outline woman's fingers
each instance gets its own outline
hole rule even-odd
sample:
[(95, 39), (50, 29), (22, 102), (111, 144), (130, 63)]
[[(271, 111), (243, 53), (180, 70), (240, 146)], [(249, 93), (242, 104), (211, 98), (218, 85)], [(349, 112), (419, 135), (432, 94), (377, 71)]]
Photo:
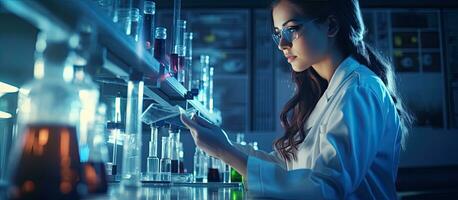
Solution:
[(190, 119), (184, 114), (180, 114), (180, 118), (183, 124), (188, 127), (191, 131), (193, 131), (197, 130), (197, 129), (200, 125), (197, 124), (197, 123)]
[(205, 119), (197, 115), (194, 115), (194, 116), (193, 120), (197, 122), (197, 124), (198, 124), (209, 129), (212, 129), (216, 126), (214, 125), (213, 124), (209, 122)]

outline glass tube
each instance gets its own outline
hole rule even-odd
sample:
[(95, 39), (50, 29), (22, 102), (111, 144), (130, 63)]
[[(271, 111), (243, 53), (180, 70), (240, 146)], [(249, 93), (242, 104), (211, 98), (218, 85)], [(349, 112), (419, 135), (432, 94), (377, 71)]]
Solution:
[(175, 34), (173, 50), (171, 55), (170, 68), (172, 68), (168, 71), (172, 72), (173, 77), (174, 77), (182, 84), (184, 84), (184, 64), (185, 54), (186, 48), (184, 44), (184, 33), (186, 30), (186, 26), (187, 22), (184, 20), (177, 20), (175, 24)]
[(121, 29), (126, 35), (130, 35), (131, 33), (131, 16), (132, 0), (116, 0), (115, 3), (115, 9), (113, 18), (113, 22), (117, 23)]
[(166, 64), (166, 45), (167, 33), (167, 29), (163, 27), (157, 27), (155, 31), (154, 51), (154, 57), (160, 64), (159, 74), (160, 78), (158, 79), (157, 86), (159, 86), (166, 73), (166, 68), (165, 70)]
[(118, 156), (118, 146), (120, 138), (122, 134), (121, 129), (122, 126), (120, 122), (108, 122), (107, 125), (107, 130), (108, 130), (111, 137), (113, 137), (113, 146), (112, 151), (111, 162), (107, 162), (107, 175), (111, 175), (116, 176), (118, 173), (119, 165), (117, 160)]
[(171, 182), (171, 152), (170, 150), (171, 142), (169, 138), (170, 137), (162, 137), (162, 141), (161, 156), (160, 165), (161, 181), (166, 182)]
[(184, 77), (184, 85), (190, 92), (192, 89), (193, 68), (192, 58), (193, 54), (192, 49), (193, 32), (185, 32), (184, 34), (185, 58), (185, 62), (184, 69), (185, 73)]
[(174, 173), (179, 173), (180, 166), (179, 153), (180, 134), (180, 130), (176, 128), (171, 126), (169, 130), (169, 134), (170, 138), (172, 144), (170, 148), (171, 148), (171, 172)]
[(136, 41), (140, 40), (139, 39), (140, 25), (140, 10), (137, 8), (132, 8), (130, 11), (131, 19), (130, 17), (131, 23), (131, 27), (130, 36)]
[(160, 177), (158, 177), (159, 171), (160, 171), (159, 160), (157, 153), (158, 136), (159, 128), (156, 124), (152, 124), (151, 127), (151, 138), (149, 144), (149, 152), (147, 160), (147, 179), (153, 181), (160, 181)]
[(127, 100), (126, 117), (126, 133), (123, 144), (123, 161), (122, 168), (123, 170), (121, 184), (128, 186), (140, 186), (141, 164), (141, 148), (142, 140), (141, 117), (143, 101), (143, 88), (144, 90), (143, 74), (138, 72), (134, 72), (130, 74), (130, 79), (128, 82)]
[(200, 60), (200, 68), (201, 72), (200, 76), (201, 84), (198, 98), (200, 102), (204, 105), (204, 107), (208, 108), (208, 100), (207, 96), (208, 94), (207, 92), (209, 88), (209, 56), (207, 55), (201, 55)]
[(208, 108), (210, 113), (213, 113), (214, 109), (214, 102), (213, 98), (214, 84), (213, 85), (214, 68), (212, 67), (209, 68), (208, 81), (208, 88), (206, 98), (207, 96)]
[(101, 8), (107, 16), (112, 17), (113, 17), (113, 11), (114, 5), (113, 7), (114, 1), (115, 0), (93, 0), (93, 2)]
[[(181, 19), (181, 0), (174, 0), (174, 5), (173, 22), (173, 27), (175, 28), (177, 24), (176, 25), (177, 21)], [(175, 43), (177, 35), (176, 33), (177, 29), (175, 29), (172, 36), (172, 46), (173, 48), (176, 44)], [(173, 51), (172, 52), (173, 54)]]
[(142, 41), (144, 45), (146, 50), (151, 53), (153, 52), (154, 35), (155, 27), (155, 12), (156, 8), (155, 6), (155, 2), (146, 0), (144, 3), (143, 25), (143, 34), (142, 32), (143, 41)]

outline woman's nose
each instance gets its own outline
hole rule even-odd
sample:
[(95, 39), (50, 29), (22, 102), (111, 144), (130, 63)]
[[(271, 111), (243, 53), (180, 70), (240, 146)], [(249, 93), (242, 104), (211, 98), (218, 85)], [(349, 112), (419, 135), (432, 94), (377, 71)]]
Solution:
[(278, 46), (279, 50), (283, 50), (286, 49), (291, 48), (291, 46), (292, 44), (286, 40), (285, 40), (283, 36), (281, 36), (279, 42)]

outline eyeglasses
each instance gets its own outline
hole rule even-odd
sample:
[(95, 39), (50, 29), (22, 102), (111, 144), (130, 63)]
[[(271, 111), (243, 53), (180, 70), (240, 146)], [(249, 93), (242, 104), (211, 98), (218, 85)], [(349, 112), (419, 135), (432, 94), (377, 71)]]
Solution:
[(317, 18), (310, 20), (294, 26), (285, 27), (281, 29), (278, 33), (274, 33), (273, 32), (272, 37), (277, 46), (279, 46), (282, 38), (285, 39), (286, 42), (291, 43), (300, 36), (300, 29), (309, 24), (319, 19)]

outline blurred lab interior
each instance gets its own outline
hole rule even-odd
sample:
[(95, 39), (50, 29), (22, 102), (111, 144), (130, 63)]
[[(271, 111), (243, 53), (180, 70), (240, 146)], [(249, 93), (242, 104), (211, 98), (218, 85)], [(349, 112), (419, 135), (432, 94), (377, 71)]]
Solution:
[[(272, 40), (272, 24), (269, 0), (239, 0), (223, 1), (201, 0), (49, 0), (31, 1), (5, 0), (0, 2), (0, 175), (1, 195), (6, 195), (11, 176), (16, 181), (27, 175), (34, 177), (45, 169), (58, 169), (53, 172), (62, 174), (83, 171), (82, 180), (87, 184), (83, 192), (71, 189), (79, 182), (62, 175), (60, 190), (72, 195), (83, 196), (95, 193), (106, 194), (118, 187), (117, 183), (124, 181), (126, 185), (152, 184), (151, 190), (143, 191), (142, 196), (155, 195), (162, 196), (166, 199), (177, 195), (187, 199), (241, 199), (247, 197), (243, 188), (244, 178), (228, 165), (196, 148), (191, 136), (179, 119), (179, 113), (198, 114), (225, 130), (232, 141), (270, 152), (276, 139), (283, 134), (279, 116), (284, 105), (294, 92), (294, 84), (291, 79), (291, 68)], [(414, 0), (360, 0), (366, 30), (366, 41), (392, 60), (400, 93), (416, 119), (407, 141), (406, 149), (401, 152), (396, 185), (400, 199), (458, 199), (458, 1)], [(24, 151), (31, 151), (30, 155), (18, 153), (14, 147), (16, 142), (24, 142)], [(38, 186), (26, 181), (21, 190), (32, 190)], [(165, 189), (155, 189), (154, 184), (175, 185)], [(57, 163), (61, 168), (52, 166), (57, 157), (66, 157)], [(192, 183), (201, 183), (199, 189), (193, 188)], [(42, 159), (35, 160), (32, 155), (42, 155)]]

